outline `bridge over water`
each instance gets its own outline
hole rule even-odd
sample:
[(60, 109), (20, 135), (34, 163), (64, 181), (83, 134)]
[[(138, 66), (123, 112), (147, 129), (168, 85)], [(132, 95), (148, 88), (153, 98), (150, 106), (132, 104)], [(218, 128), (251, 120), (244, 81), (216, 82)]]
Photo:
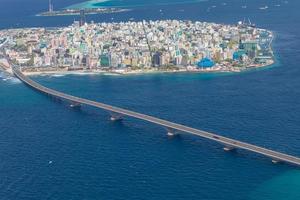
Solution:
[(158, 118), (147, 115), (113, 106), (90, 100), (73, 96), (48, 88), (39, 84), (23, 74), (17, 67), (13, 67), (13, 72), (17, 78), (29, 86), (45, 94), (50, 95), (57, 98), (69, 101), (72, 107), (83, 105), (86, 105), (102, 109), (111, 112), (111, 120), (119, 120), (123, 116), (127, 116), (146, 121), (165, 127), (168, 131), (168, 135), (172, 136), (175, 132), (179, 131), (202, 137), (207, 139), (212, 140), (224, 145), (224, 151), (230, 151), (236, 149), (242, 149), (246, 150), (269, 157), (274, 163), (279, 162), (284, 162), (298, 166), (300, 166), (300, 158), (261, 147), (237, 140), (211, 133), (201, 130), (193, 128), (183, 125)]

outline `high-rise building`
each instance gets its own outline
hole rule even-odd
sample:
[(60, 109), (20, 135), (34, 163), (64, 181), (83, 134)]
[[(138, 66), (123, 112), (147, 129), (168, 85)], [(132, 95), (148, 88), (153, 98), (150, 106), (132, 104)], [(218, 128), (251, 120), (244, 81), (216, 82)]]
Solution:
[(100, 63), (101, 67), (109, 67), (111, 63), (111, 60), (110, 56), (106, 54), (102, 54), (100, 57)]
[(161, 61), (162, 53), (161, 52), (157, 52), (153, 55), (152, 60), (152, 66), (157, 67), (161, 66)]
[(80, 11), (80, 26), (82, 26), (86, 23), (85, 10), (83, 9), (81, 10)]

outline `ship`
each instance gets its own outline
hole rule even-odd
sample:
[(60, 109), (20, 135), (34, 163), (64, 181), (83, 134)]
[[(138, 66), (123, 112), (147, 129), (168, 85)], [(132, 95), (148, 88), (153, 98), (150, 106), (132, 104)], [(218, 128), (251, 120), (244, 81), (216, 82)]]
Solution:
[(250, 27), (255, 28), (256, 26), (256, 24), (252, 23), (250, 19), (248, 17), (248, 23), (244, 17), (244, 20), (243, 21), (239, 21), (238, 24), (239, 26), (244, 27)]
[(268, 6), (264, 6), (259, 8), (261, 10), (265, 10), (269, 8)]

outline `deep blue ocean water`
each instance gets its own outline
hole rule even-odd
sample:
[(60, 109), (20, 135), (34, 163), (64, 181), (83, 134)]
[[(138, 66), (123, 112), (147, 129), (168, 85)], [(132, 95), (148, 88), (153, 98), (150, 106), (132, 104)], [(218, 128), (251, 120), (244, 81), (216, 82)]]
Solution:
[[(259, 200), (300, 200), (300, 172), (298, 168), (283, 164), (275, 165), (267, 158), (248, 152), (224, 153), (221, 145), (196, 137), (184, 134), (172, 139), (168, 138), (164, 129), (148, 123), (129, 118), (121, 123), (113, 123), (109, 121), (109, 116), (106, 112), (88, 107), (77, 110), (70, 109), (66, 103), (55, 101), (32, 90), (18, 81), (0, 72), (0, 200), (11, 200), (72, 199), (76, 200), (121, 199), (152, 199)], [(133, 7), (133, 11), (124, 13), (88, 16), (88, 20), (101, 21), (116, 21), (127, 20), (133, 17), (137, 20), (146, 19), (185, 19), (207, 21), (222, 23), (234, 23), (248, 16), (260, 27), (274, 31), (276, 38), (273, 45), (278, 61), (276, 65), (270, 68), (237, 74), (164, 74), (117, 76), (94, 75), (42, 76), (32, 77), (37, 81), (52, 88), (71, 94), (119, 106), (216, 133), (287, 153), (300, 156), (300, 70), (299, 65), (300, 27), (300, 2), (295, 0), (285, 3), (279, 0), (213, 0), (205, 2), (167, 5), (158, 5)], [(33, 17), (36, 13), (46, 9), (47, 1), (29, 0), (5, 0), (1, 2), (0, 28), (35, 26), (63, 26), (72, 22), (75, 17), (57, 17), (51, 18)], [(76, 0), (61, 1), (55, 0), (54, 4), (57, 9), (81, 2)], [(270, 7), (266, 10), (258, 10), (265, 5)], [(241, 9), (241, 5), (247, 5), (247, 9)]]

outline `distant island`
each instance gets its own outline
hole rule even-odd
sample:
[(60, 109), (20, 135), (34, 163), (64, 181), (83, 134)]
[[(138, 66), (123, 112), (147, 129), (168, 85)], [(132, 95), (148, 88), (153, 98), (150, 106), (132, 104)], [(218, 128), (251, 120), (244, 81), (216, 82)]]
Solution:
[(59, 10), (54, 10), (54, 6), (53, 5), (52, 0), (49, 0), (49, 5), (48, 11), (37, 14), (36, 16), (59, 16), (64, 16), (81, 15), (81, 17), (85, 18), (85, 15), (99, 14), (112, 13), (122, 12), (129, 11), (129, 9), (117, 8), (106, 8), (102, 7), (92, 8), (84, 8), (86, 7), (79, 8), (81, 7), (75, 8), (67, 8)]
[(274, 58), (271, 46), (273, 38), (273, 32), (258, 28), (251, 24), (240, 22), (235, 25), (228, 25), (212, 23), (175, 20), (159, 20), (157, 21), (124, 22), (116, 23), (90, 23), (76, 22), (68, 27), (54, 28), (29, 28), (4, 30), (0, 31), (0, 41), (5, 42), (1, 57), (20, 67), (23, 73), (28, 74), (53, 73), (100, 72), (107, 72), (121, 74), (167, 72), (239, 72), (249, 69), (267, 66), (274, 63)]
[(84, 15), (100, 14), (111, 13), (124, 12), (129, 11), (129, 9), (117, 8), (86, 8), (82, 9), (66, 9), (54, 11), (52, 10), (40, 13), (35, 16), (56, 16), (81, 15), (84, 13)]

